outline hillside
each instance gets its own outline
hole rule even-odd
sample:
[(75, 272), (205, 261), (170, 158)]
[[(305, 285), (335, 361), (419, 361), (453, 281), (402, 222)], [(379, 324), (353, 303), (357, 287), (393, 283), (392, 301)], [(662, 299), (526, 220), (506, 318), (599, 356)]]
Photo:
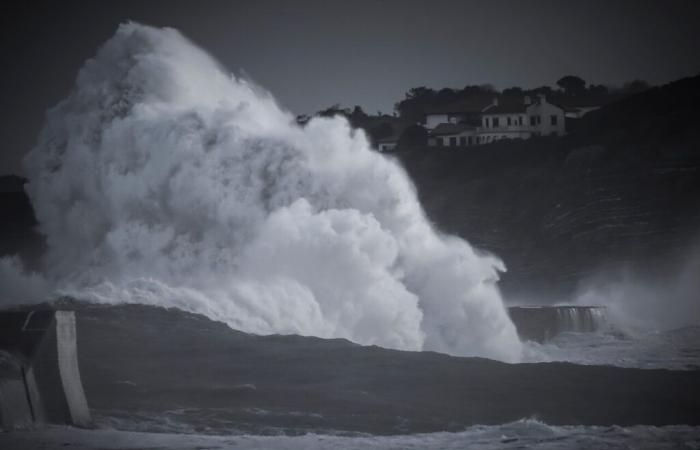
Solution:
[(504, 259), (509, 269), (503, 280), (504, 291), (512, 297), (536, 301), (559, 300), (573, 292), (580, 281), (602, 270), (625, 267), (640, 272), (666, 276), (685, 254), (700, 229), (700, 137), (693, 110), (700, 102), (700, 77), (692, 77), (628, 97), (585, 116), (572, 134), (565, 137), (504, 142), (461, 150), (418, 147), (402, 151), (397, 154), (417, 186), (421, 200), (429, 215), (441, 230), (460, 235), (482, 249), (496, 253)]

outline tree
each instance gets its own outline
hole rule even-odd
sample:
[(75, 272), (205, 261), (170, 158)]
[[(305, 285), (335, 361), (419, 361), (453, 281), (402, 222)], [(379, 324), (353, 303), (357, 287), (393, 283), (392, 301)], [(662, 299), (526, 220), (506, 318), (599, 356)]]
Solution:
[(460, 97), (463, 98), (474, 96), (476, 95), (489, 94), (495, 93), (496, 91), (493, 85), (489, 84), (483, 84), (481, 85), (468, 85), (463, 88), (459, 93)]
[(556, 91), (555, 91), (549, 86), (544, 85), (546, 86), (542, 86), (535, 88), (531, 89), (528, 91), (526, 93), (532, 96), (535, 96), (539, 94), (543, 94), (544, 95), (548, 98), (553, 98)]
[(422, 86), (420, 87), (412, 88), (405, 94), (405, 98), (395, 105), (395, 109), (401, 118), (411, 122), (416, 123), (423, 120), (423, 117), (426, 109), (435, 104), (436, 92), (432, 89)]
[(411, 88), (405, 95), (406, 99), (427, 98), (431, 97), (435, 94), (435, 90), (422, 86), (421, 87)]
[(435, 97), (435, 101), (439, 104), (444, 105), (453, 102), (457, 100), (457, 94), (455, 90), (450, 88), (441, 88), (437, 93)]
[(427, 145), (427, 140), (428, 138), (426, 129), (424, 127), (417, 125), (411, 125), (404, 130), (399, 137), (397, 144), (398, 148), (404, 149), (414, 147), (419, 147)]
[(647, 90), (651, 86), (645, 81), (640, 79), (636, 79), (631, 81), (624, 84), (622, 90), (626, 93), (632, 94), (641, 92)]
[(589, 93), (593, 95), (607, 95), (609, 92), (608, 88), (604, 85), (600, 84), (598, 85), (590, 84), (588, 88)]
[(368, 116), (359, 105), (356, 105), (350, 113), (346, 115), (351, 125), (356, 128), (364, 128), (368, 121)]
[(507, 97), (520, 97), (522, 96), (524, 91), (521, 87), (514, 86), (514, 87), (507, 88), (502, 91), (502, 94)]
[(336, 115), (348, 116), (350, 111), (346, 108), (341, 108), (339, 103), (337, 103), (327, 108), (316, 112), (316, 116), (325, 117), (332, 117)]
[(585, 81), (579, 77), (572, 75), (568, 75), (559, 79), (556, 84), (564, 90), (567, 95), (579, 95), (585, 93), (586, 85)]
[(378, 140), (391, 136), (394, 132), (393, 128), (389, 122), (383, 122), (369, 130), (367, 130), (372, 140), (376, 142)]

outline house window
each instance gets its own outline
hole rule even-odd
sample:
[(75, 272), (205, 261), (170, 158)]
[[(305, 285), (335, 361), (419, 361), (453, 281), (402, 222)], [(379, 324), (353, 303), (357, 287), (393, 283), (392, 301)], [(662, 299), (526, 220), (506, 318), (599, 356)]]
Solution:
[(519, 116), (519, 125), (521, 125), (522, 127), (523, 123), (523, 116)]
[(493, 117), (492, 120), (492, 127), (494, 128), (499, 126), (499, 118), (497, 117)]
[(557, 119), (558, 119), (556, 115), (551, 115), (550, 117), (551, 121), (551, 125), (556, 126), (557, 124)]
[(508, 117), (507, 120), (507, 125), (510, 126), (511, 126), (512, 122), (512, 121), (511, 117)]
[(443, 139), (444, 138), (438, 137), (437, 136), (436, 141), (437, 146), (443, 146)]
[(457, 144), (457, 138), (455, 137), (450, 137), (449, 140), (449, 145), (452, 146), (456, 146)]
[(460, 146), (466, 146), (467, 144), (467, 138), (463, 136), (459, 138), (460, 140)]

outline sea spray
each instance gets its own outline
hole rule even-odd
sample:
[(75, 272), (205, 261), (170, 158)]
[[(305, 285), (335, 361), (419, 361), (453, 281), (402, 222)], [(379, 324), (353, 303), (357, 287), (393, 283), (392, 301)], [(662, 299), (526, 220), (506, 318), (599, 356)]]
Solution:
[(315, 118), (302, 128), (268, 94), (250, 82), (227, 74), (212, 58), (173, 29), (157, 29), (128, 22), (82, 67), (71, 95), (49, 111), (37, 145), (23, 161), (29, 180), (27, 189), (49, 248), (45, 260), (46, 276), (58, 291), (93, 301), (161, 305), (201, 313), (247, 332), (296, 334), (346, 338), (358, 343), (410, 350), (433, 350), (459, 355), (478, 355), (516, 362), (522, 347), (497, 289), (498, 272), (505, 269), (498, 258), (477, 252), (462, 239), (437, 233), (426, 218), (413, 187), (401, 167), (371, 149), (364, 132), (352, 129), (343, 118)]
[(664, 277), (656, 277), (635, 273), (629, 268), (598, 273), (582, 281), (573, 301), (577, 304), (593, 304), (605, 306), (609, 319), (618, 330), (629, 335), (644, 334), (650, 330), (665, 331), (689, 326), (700, 327), (700, 304), (698, 294), (700, 290), (700, 239), (688, 248), (685, 257), (673, 266), (672, 272)]

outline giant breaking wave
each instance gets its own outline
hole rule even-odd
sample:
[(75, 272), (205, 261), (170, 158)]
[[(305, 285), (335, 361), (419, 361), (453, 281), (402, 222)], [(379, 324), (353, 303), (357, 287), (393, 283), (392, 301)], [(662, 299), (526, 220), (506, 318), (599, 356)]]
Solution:
[(246, 332), (295, 334), (346, 338), (355, 342), (409, 350), (432, 350), (460, 355), (477, 355), (512, 361), (520, 359), (521, 345), (505, 310), (496, 283), (503, 264), (495, 257), (479, 254), (463, 239), (438, 234), (427, 220), (410, 181), (397, 164), (372, 151), (363, 132), (351, 129), (343, 118), (315, 118), (303, 128), (264, 91), (247, 81), (228, 74), (208, 55), (173, 29), (158, 29), (131, 23), (120, 26), (117, 32), (81, 70), (72, 94), (49, 112), (37, 145), (25, 159), (29, 194), (49, 246), (45, 261), (46, 276), (54, 290), (88, 300), (111, 303), (131, 302), (173, 307), (203, 314)]

